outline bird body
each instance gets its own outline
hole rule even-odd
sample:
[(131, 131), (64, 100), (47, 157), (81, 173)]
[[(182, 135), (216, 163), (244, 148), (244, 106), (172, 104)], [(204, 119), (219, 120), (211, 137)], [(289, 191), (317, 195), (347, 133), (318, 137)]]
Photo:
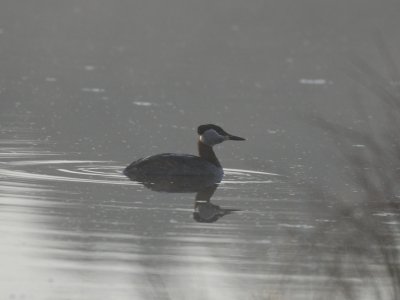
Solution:
[(213, 146), (227, 140), (244, 140), (244, 139), (227, 133), (219, 126), (211, 124), (198, 126), (198, 148), (199, 156), (185, 154), (167, 153), (159, 154), (139, 159), (135, 161), (125, 168), (124, 174), (134, 180), (140, 181), (140, 178), (179, 176), (207, 176), (222, 179), (223, 171), (222, 167), (217, 158), (213, 150)]
[(223, 174), (223, 170), (221, 166), (217, 166), (205, 159), (198, 156), (186, 154), (164, 153), (143, 158), (133, 162), (124, 170), (125, 174), (133, 173), (144, 176), (148, 175), (159, 176), (205, 176), (213, 174)]

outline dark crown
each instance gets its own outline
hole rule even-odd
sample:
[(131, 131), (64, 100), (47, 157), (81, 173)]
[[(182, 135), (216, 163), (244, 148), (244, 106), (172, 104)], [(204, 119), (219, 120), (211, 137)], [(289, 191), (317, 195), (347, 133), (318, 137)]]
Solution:
[(224, 136), (228, 134), (220, 127), (216, 125), (212, 124), (207, 124), (203, 125), (200, 125), (197, 130), (198, 134), (201, 135), (206, 131), (212, 129), (216, 131), (219, 134)]

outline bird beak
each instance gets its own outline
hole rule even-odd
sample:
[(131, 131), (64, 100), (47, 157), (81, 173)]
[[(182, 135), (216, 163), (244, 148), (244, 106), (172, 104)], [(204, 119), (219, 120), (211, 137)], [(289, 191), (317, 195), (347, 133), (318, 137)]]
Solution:
[(227, 137), (228, 140), (242, 141), (245, 140), (244, 138), (228, 134)]

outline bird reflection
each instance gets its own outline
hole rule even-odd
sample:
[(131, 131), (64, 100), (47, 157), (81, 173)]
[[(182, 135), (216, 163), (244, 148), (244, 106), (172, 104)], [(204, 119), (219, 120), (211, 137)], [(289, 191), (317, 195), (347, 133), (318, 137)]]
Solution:
[(139, 178), (136, 176), (128, 176), (129, 179), (133, 181), (138, 182), (147, 188), (154, 191), (172, 193), (196, 193), (193, 216), (194, 220), (198, 222), (208, 223), (212, 223), (224, 216), (240, 210), (238, 209), (225, 209), (215, 204), (211, 203), (211, 198), (215, 192), (223, 176), (142, 176)]
[(193, 218), (198, 222), (210, 223), (215, 222), (220, 218), (224, 216), (233, 213), (231, 212), (240, 211), (237, 209), (224, 209), (219, 206), (214, 204), (209, 201), (216, 190), (219, 184), (214, 184), (214, 185), (197, 192), (195, 199), (195, 205), (193, 214)]

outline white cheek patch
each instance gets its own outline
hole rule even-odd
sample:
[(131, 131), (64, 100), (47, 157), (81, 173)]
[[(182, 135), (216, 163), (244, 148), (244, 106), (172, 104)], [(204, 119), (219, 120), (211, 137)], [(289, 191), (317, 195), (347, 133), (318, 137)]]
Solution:
[(200, 141), (205, 144), (211, 146), (221, 143), (227, 139), (227, 137), (219, 135), (215, 130), (211, 129), (210, 129), (206, 131), (201, 135), (200, 136)]

